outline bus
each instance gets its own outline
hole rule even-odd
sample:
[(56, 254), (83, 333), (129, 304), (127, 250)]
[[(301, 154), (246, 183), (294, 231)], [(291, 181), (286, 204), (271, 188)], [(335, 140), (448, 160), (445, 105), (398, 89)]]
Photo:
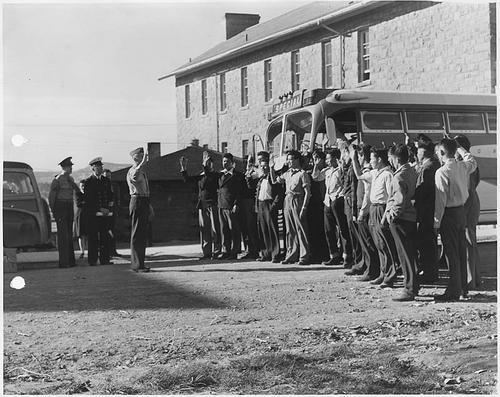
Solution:
[(396, 143), (404, 143), (407, 134), (412, 139), (422, 132), (436, 142), (445, 137), (452, 137), (458, 134), (465, 134), (471, 142), (471, 152), (476, 158), (480, 172), (481, 181), (477, 189), (481, 203), (481, 213), (479, 223), (484, 224), (496, 224), (497, 202), (497, 148), (496, 143), (497, 121), (497, 100), (494, 94), (465, 94), (334, 89), (320, 89), (308, 90), (304, 89), (282, 95), (272, 106), (268, 113), (269, 124), (266, 131), (265, 146), (275, 159), (276, 169), (282, 168), (286, 157), (286, 151), (293, 149), (309, 153), (318, 148), (324, 149), (335, 146), (338, 139), (354, 138), (376, 147), (388, 147)]
[(19, 162), (3, 161), (3, 244), (4, 248), (46, 247), (51, 245), (51, 222), (49, 206), (46, 201), (42, 198), (32, 168), (26, 163)]

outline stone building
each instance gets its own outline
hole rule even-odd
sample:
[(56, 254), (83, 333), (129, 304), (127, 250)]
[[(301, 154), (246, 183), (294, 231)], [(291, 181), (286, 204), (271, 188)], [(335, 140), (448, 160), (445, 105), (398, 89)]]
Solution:
[(496, 79), (496, 5), (486, 3), (447, 3), (412, 1), (391, 2), (369, 1), (352, 1), (348, 2), (316, 2), (299, 8), (266, 22), (258, 23), (258, 15), (226, 14), (227, 39), (160, 79), (176, 76), (178, 145), (182, 149), (193, 139), (198, 139), (203, 146), (244, 157), (252, 144), (252, 138), (255, 133), (263, 135), (269, 121), (267, 116), (270, 105), (284, 93), (306, 88), (355, 88), (381, 90), (457, 92), (462, 93), (495, 93)]

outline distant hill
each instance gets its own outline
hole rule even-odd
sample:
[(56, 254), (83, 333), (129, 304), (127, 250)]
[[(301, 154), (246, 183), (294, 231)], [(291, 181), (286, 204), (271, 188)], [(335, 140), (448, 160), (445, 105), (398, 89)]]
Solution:
[[(50, 185), (55, 175), (57, 175), (60, 171), (55, 170), (53, 171), (39, 171), (33, 170), (42, 196), (47, 199), (50, 189)], [(85, 167), (85, 168), (73, 171), (72, 175), (74, 179), (77, 183), (82, 179), (86, 178), (92, 174), (92, 171), (90, 166)], [(113, 172), (130, 166), (131, 164), (104, 163), (105, 168), (109, 169)]]

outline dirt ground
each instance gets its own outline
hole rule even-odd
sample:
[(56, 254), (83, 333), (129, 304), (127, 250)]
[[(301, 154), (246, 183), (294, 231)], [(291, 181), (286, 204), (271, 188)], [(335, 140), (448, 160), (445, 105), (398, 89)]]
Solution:
[[(432, 295), (444, 292), (444, 271), (439, 285), (424, 286), (415, 302), (397, 303), (390, 299), (400, 293), (400, 283), (394, 289), (382, 289), (344, 275), (344, 270), (336, 267), (286, 265), (252, 262), (197, 261), (189, 255), (164, 254), (160, 249), (148, 257), (154, 271), (148, 274), (131, 272), (126, 261), (108, 266), (89, 267), (84, 265), (69, 269), (28, 270), (4, 276), (4, 394), (155, 394), (202, 393), (260, 394), (453, 393), (495, 394), (497, 381), (497, 316), (496, 243), (480, 244), (484, 279), (481, 291), (472, 291), (470, 300), (451, 303), (434, 303)], [(26, 287), (20, 290), (9, 288), (10, 281), (15, 274), (25, 279)]]

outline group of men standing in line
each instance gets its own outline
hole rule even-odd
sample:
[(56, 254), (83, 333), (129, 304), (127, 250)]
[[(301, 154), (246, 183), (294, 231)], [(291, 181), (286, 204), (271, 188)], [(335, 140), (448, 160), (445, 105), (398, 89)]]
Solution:
[[(72, 157), (68, 157), (59, 163), (62, 170), (54, 179), (50, 187), (49, 200), (49, 205), (57, 225), (57, 245), (59, 256), (59, 267), (65, 268), (76, 266), (73, 242), (73, 234), (80, 238), (86, 237), (88, 246), (88, 264), (91, 266), (112, 264), (111, 256), (122, 256), (116, 252), (116, 241), (113, 233), (117, 204), (116, 196), (113, 191), (111, 183), (111, 171), (103, 169), (102, 157), (98, 157), (88, 162), (93, 172), (90, 176), (80, 182), (80, 186), (76, 184), (72, 176)], [(148, 227), (152, 214), (152, 209), (149, 203), (149, 188), (144, 166), (147, 155), (142, 147), (134, 150), (130, 154), (134, 162), (127, 175), (127, 180), (131, 197), (130, 203), (131, 229), (131, 254), (132, 270), (149, 272), (149, 268), (145, 266), (145, 255), (148, 233)], [(84, 254), (84, 242), (80, 241), (82, 252), (81, 259)], [(78, 208), (74, 219), (74, 205), (75, 201)], [(75, 220), (75, 233), (73, 226)]]
[[(438, 279), (439, 259), (437, 237), (439, 232), (450, 277), (445, 293), (434, 297), (438, 301), (452, 301), (464, 297), (479, 284), (478, 253), (475, 231), (479, 216), (479, 200), (476, 190), (480, 178), (475, 159), (469, 152), (470, 144), (464, 135), (443, 139), (436, 144), (422, 133), (413, 143), (396, 144), (388, 149), (339, 140), (336, 147), (325, 152), (316, 149), (309, 158), (294, 150), (287, 152), (286, 165), (279, 171), (275, 170), (273, 158), (266, 151), (258, 152), (256, 165), (250, 157), (245, 174), (235, 171), (233, 156), (227, 152), (222, 157), (222, 172), (216, 172), (210, 155), (204, 151), (201, 175), (194, 177), (187, 174), (187, 159), (180, 158), (181, 172), (186, 180), (195, 178), (199, 186), (198, 207), (203, 256), (199, 259), (252, 259), (305, 266), (314, 263), (344, 266), (347, 275), (359, 275), (361, 280), (387, 289), (394, 285), (398, 273), (402, 270), (404, 287), (402, 294), (392, 299), (399, 301), (413, 300), (418, 293), (421, 284), (435, 283)], [(278, 227), (278, 211), (282, 207), (285, 226), (283, 255)], [(240, 258), (242, 237), (247, 251)]]

